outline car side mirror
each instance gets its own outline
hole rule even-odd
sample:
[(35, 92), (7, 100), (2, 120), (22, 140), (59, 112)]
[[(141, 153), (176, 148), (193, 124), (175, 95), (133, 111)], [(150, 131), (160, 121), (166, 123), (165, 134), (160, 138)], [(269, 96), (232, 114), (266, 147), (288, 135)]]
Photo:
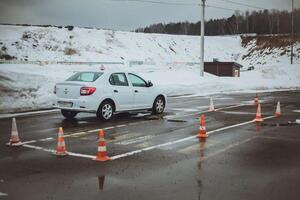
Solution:
[(149, 80), (147, 83), (147, 87), (152, 87), (153, 85), (153, 83)]

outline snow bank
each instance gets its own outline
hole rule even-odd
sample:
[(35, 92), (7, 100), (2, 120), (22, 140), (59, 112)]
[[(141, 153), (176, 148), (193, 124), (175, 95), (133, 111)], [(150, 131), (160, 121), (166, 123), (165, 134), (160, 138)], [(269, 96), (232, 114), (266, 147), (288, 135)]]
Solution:
[[(274, 49), (265, 53), (259, 52), (253, 52), (250, 56), (248, 50), (253, 48), (254, 43), (246, 47), (242, 47), (240, 36), (228, 36), (206, 37), (205, 50), (205, 60), (211, 62), (213, 58), (217, 58), (221, 61), (235, 61), (245, 66), (240, 78), (226, 77), (218, 77), (206, 73), (204, 77), (199, 77), (199, 66), (184, 64), (199, 62), (199, 55), (200, 39), (196, 36), (184, 36), (149, 34), (103, 30), (74, 28), (74, 30), (70, 31), (53, 27), (34, 27), (0, 26), (0, 48), (2, 52), (15, 57), (19, 60), (38, 61), (106, 62), (110, 61), (117, 62), (121, 61), (127, 63), (123, 65), (107, 65), (107, 67), (117, 67), (135, 72), (162, 88), (167, 95), (171, 96), (191, 94), (196, 95), (207, 95), (215, 93), (265, 90), (296, 89), (300, 88), (300, 58), (296, 56), (295, 65), (290, 65), (288, 55), (281, 53), (284, 49)], [(55, 83), (64, 80), (76, 71), (97, 70), (100, 65), (63, 65), (53, 64), (49, 65), (23, 64), (0, 64), (0, 112), (8, 112), (46, 108), (51, 107), (54, 97), (53, 90)], [(143, 65), (127, 65), (131, 61), (142, 61)], [(255, 70), (245, 71), (249, 66), (254, 66)], [(300, 49), (299, 42), (295, 48)], [(247, 54), (247, 59), (242, 58)]]
[[(300, 89), (300, 76), (299, 69), (300, 65), (272, 65), (274, 66), (263, 67), (257, 70), (241, 72), (241, 78), (225, 77), (219, 77), (205, 73), (205, 77), (200, 77), (198, 68), (183, 66), (170, 69), (170, 66), (145, 66), (144, 70), (142, 66), (126, 69), (139, 74), (147, 80), (151, 80), (154, 84), (159, 86), (168, 96), (187, 95), (208, 95), (216, 93), (245, 92), (255, 92), (259, 90)], [(0, 74), (9, 80), (4, 80), (0, 83), (6, 88), (9, 88), (9, 91), (1, 92), (0, 112), (2, 112), (50, 108), (55, 97), (53, 90), (55, 83), (65, 80), (69, 76), (76, 71), (97, 70), (98, 66), (66, 65), (48, 65), (44, 66), (34, 65), (0, 65)], [(123, 65), (119, 67), (125, 68)]]

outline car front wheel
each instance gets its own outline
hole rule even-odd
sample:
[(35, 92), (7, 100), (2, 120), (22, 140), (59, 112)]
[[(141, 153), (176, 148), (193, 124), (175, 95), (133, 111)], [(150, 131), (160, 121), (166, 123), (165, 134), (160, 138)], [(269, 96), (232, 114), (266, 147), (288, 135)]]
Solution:
[(163, 113), (163, 112), (165, 108), (165, 101), (163, 97), (162, 96), (158, 96), (155, 100), (153, 104), (152, 113), (155, 114), (159, 114)]
[(97, 117), (101, 119), (106, 121), (112, 119), (114, 110), (113, 105), (110, 101), (104, 101), (99, 107), (98, 111), (97, 112)]
[(62, 115), (66, 118), (69, 119), (73, 119), (78, 113), (78, 112), (66, 110), (61, 110)]

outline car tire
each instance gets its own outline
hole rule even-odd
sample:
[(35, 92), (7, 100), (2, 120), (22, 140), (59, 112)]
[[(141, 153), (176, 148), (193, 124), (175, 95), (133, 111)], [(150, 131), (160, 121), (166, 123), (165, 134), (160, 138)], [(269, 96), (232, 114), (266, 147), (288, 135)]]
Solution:
[(106, 121), (111, 120), (113, 116), (114, 112), (114, 106), (112, 102), (108, 101), (104, 101), (99, 107), (99, 108), (96, 114), (99, 119)]
[(66, 110), (61, 110), (62, 115), (66, 118), (69, 119), (73, 119), (78, 113), (78, 112)]
[(152, 114), (162, 114), (164, 112), (165, 106), (165, 100), (162, 96), (158, 96), (155, 100), (153, 104), (152, 110)]

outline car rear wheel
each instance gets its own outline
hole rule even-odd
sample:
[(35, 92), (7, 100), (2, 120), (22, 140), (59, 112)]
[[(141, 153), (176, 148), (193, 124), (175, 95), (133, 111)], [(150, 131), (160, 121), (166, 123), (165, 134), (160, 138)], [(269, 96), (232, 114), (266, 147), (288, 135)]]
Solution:
[(163, 113), (163, 112), (165, 108), (165, 101), (163, 97), (162, 96), (158, 96), (155, 100), (153, 104), (152, 111), (153, 114), (159, 114)]
[(66, 110), (61, 110), (62, 115), (66, 118), (69, 119), (73, 119), (78, 113), (78, 112)]
[(113, 104), (109, 101), (104, 101), (100, 106), (98, 110), (96, 116), (97, 114), (97, 117), (101, 119), (106, 121), (112, 119), (114, 110)]

